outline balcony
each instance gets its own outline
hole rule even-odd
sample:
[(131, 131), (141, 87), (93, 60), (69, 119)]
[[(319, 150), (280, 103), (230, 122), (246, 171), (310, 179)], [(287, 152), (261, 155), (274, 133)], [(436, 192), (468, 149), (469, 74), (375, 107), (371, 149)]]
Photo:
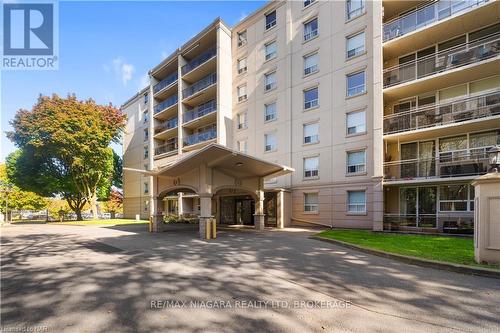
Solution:
[(191, 146), (214, 139), (217, 137), (217, 131), (215, 127), (199, 133), (196, 133), (188, 136), (184, 138), (184, 147)]
[(474, 221), (473, 212), (464, 212), (457, 212), (426, 214), (399, 214), (397, 213), (384, 215), (384, 230), (389, 231), (414, 231), (436, 233), (463, 234), (473, 234)]
[[(185, 112), (183, 116), (183, 123), (185, 124), (197, 119), (201, 118), (209, 114), (211, 114), (215, 112), (217, 108), (217, 104), (215, 99), (210, 101), (209, 101), (198, 106), (191, 110)], [(197, 121), (195, 125), (200, 126)]]
[(388, 22), (383, 25), (383, 41), (385, 42), (402, 36), (432, 24), (446, 19), (457, 14), (472, 10), (482, 4), (488, 2), (487, 0), (447, 1), (441, 0), (422, 7), (420, 7), (406, 14)]
[(384, 135), (392, 134), (440, 126), (496, 116), (500, 115), (500, 90), (477, 96), (456, 100), (451, 102), (417, 108), (405, 112), (388, 115), (384, 117)]
[(423, 78), (439, 73), (445, 72), (457, 68), (487, 60), (495, 57), (500, 54), (500, 34), (494, 34), (472, 42), (463, 44), (443, 51), (398, 65), (384, 70), (383, 76), (384, 88), (388, 88), (393, 86)]
[(176, 72), (163, 79), (153, 87), (153, 91), (155, 95), (159, 92), (165, 88), (170, 86), (178, 80), (178, 73)]
[(204, 52), (189, 62), (181, 68), (181, 72), (183, 76), (195, 69), (199, 67), (213, 58), (217, 55), (217, 50), (216, 48), (212, 48)]
[(176, 129), (178, 125), (178, 117), (174, 117), (160, 123), (160, 125), (159, 125), (154, 128), (155, 138), (160, 139), (165, 139), (171, 136), (175, 136), (177, 133)]
[(431, 179), (448, 179), (456, 177), (465, 177), (481, 175), (486, 173), (489, 165), (487, 150), (492, 147), (478, 148), (441, 152), (438, 157), (410, 159), (406, 160), (394, 161), (384, 163), (384, 181), (388, 183), (391, 182), (423, 181)]
[(176, 137), (174, 140), (169, 140), (171, 141), (167, 143), (159, 146), (155, 148), (155, 156), (166, 154), (172, 154), (176, 153), (178, 149), (177, 141)]
[(184, 99), (190, 98), (194, 96), (196, 94), (209, 87), (217, 82), (217, 77), (216, 73), (213, 73), (206, 76), (200, 80), (196, 82), (189, 87), (184, 89), (183, 90), (182, 94)]
[(175, 95), (156, 105), (155, 104), (154, 111), (154, 115), (159, 114), (163, 112), (172, 107), (178, 103), (178, 97), (179, 96)]

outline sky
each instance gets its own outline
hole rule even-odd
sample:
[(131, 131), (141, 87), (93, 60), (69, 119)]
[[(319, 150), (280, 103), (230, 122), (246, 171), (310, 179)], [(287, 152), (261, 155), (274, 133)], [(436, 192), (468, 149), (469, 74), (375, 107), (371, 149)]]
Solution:
[[(0, 141), (0, 164), (16, 147), (5, 137), (5, 131), (11, 130), (9, 122), (20, 108), (31, 109), (40, 94), (49, 95), (56, 93), (62, 97), (74, 92), (79, 99), (92, 98), (102, 104), (112, 103), (118, 107), (137, 92), (147, 85), (147, 72), (170, 54), (177, 48), (215, 20), (219, 15), (229, 27), (234, 25), (265, 3), (261, 1), (198, 1), (194, 2), (182, 1), (121, 1), (60, 1), (59, 6), (59, 69), (54, 71), (0, 71), (0, 108), (2, 133)], [(121, 147), (113, 146), (117, 153), (121, 154)]]

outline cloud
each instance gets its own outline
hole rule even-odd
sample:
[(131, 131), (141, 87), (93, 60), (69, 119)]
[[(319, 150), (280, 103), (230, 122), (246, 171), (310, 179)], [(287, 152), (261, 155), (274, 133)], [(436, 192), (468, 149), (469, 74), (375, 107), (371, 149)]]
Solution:
[[(111, 67), (116, 76), (121, 80), (124, 86), (132, 79), (132, 76), (135, 70), (134, 65), (127, 63), (122, 57), (118, 57), (112, 60), (112, 65)], [(107, 72), (111, 71), (110, 67), (107, 65), (103, 65), (103, 69)]]
[(249, 14), (245, 12), (241, 12), (239, 20), (240, 21), (244, 20), (248, 15)]

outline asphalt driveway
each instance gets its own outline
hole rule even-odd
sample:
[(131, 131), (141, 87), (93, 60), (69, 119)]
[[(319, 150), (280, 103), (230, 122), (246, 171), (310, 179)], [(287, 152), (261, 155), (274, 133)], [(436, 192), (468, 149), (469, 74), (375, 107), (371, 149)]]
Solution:
[(331, 331), (362, 332), (445, 332), (449, 331), (500, 332), (500, 279), (472, 276), (409, 265), (306, 238), (315, 231), (300, 229), (288, 229), (284, 231), (259, 232), (234, 230), (221, 232), (217, 240), (207, 241), (198, 240), (196, 227), (180, 226), (161, 234), (148, 234), (143, 226), (90, 227), (47, 225), (21, 225), (1, 227), (1, 328), (5, 331), (24, 329), (52, 332), (151, 332), (156, 331), (199, 332), (272, 331), (290, 332)]

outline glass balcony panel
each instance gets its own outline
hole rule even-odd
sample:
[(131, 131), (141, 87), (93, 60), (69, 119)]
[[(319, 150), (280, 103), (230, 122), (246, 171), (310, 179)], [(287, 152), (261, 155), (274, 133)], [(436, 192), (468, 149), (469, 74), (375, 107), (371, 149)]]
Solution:
[(178, 80), (178, 74), (177, 72), (170, 75), (155, 85), (153, 89), (155, 94), (160, 91), (164, 88), (172, 84)]
[(211, 129), (198, 133), (193, 134), (188, 136), (184, 138), (184, 146), (188, 146), (214, 139), (217, 137), (217, 133), (216, 128), (211, 128)]
[(383, 40), (385, 42), (412, 32), (418, 29), (432, 24), (437, 21), (443, 20), (453, 15), (470, 10), (490, 0), (472, 0), (458, 1), (440, 0), (425, 6), (417, 8), (415, 10), (401, 16), (384, 24), (383, 29)]
[(198, 106), (191, 110), (185, 112), (183, 116), (183, 122), (185, 123), (216, 111), (217, 107), (217, 105), (216, 100), (212, 100), (210, 101), (202, 104)]
[(175, 95), (171, 97), (158, 104), (154, 107), (154, 112), (155, 114), (160, 112), (166, 109), (171, 106), (175, 105), (178, 101), (178, 97), (179, 96)]
[(217, 55), (217, 50), (216, 48), (212, 48), (204, 52), (197, 57), (193, 59), (188, 63), (186, 65), (182, 66), (181, 71), (182, 75), (184, 75), (189, 72), (200, 66), (212, 58)]
[(217, 82), (217, 77), (216, 73), (214, 73), (207, 76), (196, 82), (189, 87), (184, 89), (183, 92), (183, 98), (187, 98)]

